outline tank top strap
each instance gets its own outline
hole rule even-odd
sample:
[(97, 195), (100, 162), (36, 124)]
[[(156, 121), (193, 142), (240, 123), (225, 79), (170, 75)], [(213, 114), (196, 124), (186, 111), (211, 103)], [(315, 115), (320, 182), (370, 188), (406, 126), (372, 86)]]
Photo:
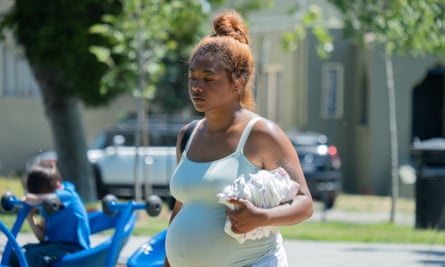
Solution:
[(197, 130), (204, 119), (202, 119), (197, 122), (199, 123), (196, 123), (194, 128), (188, 139), (184, 150), (182, 154), (185, 155), (188, 151), (191, 144), (191, 140), (192, 140)]
[(242, 134), (237, 147), (236, 151), (242, 151), (248, 138), (251, 131), (256, 122), (263, 119), (262, 117), (258, 116), (259, 117), (252, 118), (247, 124)]

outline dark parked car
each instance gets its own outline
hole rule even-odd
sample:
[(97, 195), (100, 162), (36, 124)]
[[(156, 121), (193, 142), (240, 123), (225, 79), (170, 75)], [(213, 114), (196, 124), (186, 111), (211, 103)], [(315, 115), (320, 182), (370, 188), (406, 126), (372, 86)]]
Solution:
[(313, 132), (301, 132), (288, 133), (289, 138), (298, 153), (300, 162), (313, 198), (316, 201), (320, 201), (324, 203), (326, 209), (329, 209), (333, 207), (337, 196), (341, 191), (342, 183), (341, 161), (338, 152), (337, 147), (328, 143), (328, 139), (326, 135)]

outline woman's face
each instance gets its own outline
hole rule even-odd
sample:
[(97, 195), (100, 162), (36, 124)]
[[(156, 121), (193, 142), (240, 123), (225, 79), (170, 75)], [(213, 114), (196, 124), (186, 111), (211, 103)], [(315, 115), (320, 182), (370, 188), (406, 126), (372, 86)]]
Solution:
[(239, 102), (235, 92), (233, 83), (230, 80), (224, 68), (214, 56), (207, 54), (203, 55), (202, 54), (196, 56), (192, 61), (189, 68), (189, 75), (188, 83), (191, 100), (196, 110), (200, 112), (205, 112), (217, 109), (222, 109), (228, 105), (232, 105), (235, 101)]

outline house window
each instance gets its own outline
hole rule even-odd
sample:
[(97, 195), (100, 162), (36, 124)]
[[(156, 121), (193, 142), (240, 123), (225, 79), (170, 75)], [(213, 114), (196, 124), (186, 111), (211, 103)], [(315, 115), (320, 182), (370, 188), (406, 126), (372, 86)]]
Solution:
[(24, 54), (23, 50), (11, 43), (0, 43), (0, 97), (22, 97), (26, 98), (39, 96), (39, 86), (33, 74), (30, 66)]
[(327, 119), (341, 119), (343, 116), (343, 108), (344, 74), (344, 70), (342, 65), (338, 63), (325, 63), (322, 68), (322, 75), (321, 114), (322, 118)]

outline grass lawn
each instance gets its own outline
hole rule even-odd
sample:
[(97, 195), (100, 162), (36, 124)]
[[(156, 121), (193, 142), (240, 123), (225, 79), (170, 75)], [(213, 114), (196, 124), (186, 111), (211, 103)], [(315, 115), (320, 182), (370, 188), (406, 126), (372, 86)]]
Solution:
[(355, 242), (367, 242), (390, 243), (422, 243), (426, 244), (435, 243), (445, 244), (445, 233), (442, 231), (436, 231), (431, 229), (427, 230), (423, 229), (419, 230), (411, 226), (393, 224), (389, 223), (357, 224), (333, 222), (308, 222), (296, 226), (288, 227), (282, 227), (281, 230), (284, 238), (289, 239), (307, 240), (328, 241)]
[[(388, 223), (357, 223), (333, 222), (328, 220), (326, 221), (309, 221), (295, 226), (281, 227), (282, 233), (285, 239), (352, 242), (373, 242), (396, 243), (424, 243), (426, 244), (435, 243), (445, 244), (445, 231), (438, 231), (431, 229), (415, 229), (414, 226)], [(389, 197), (350, 195), (340, 195), (334, 209), (352, 213), (357, 212), (390, 212), (391, 201)], [(157, 218), (150, 218), (143, 211), (138, 211), (138, 220), (133, 235), (152, 235), (167, 227), (170, 214), (166, 206), (161, 213)], [(18, 197), (22, 196), (23, 192), (19, 179), (0, 178), (0, 194), (8, 190), (14, 193)], [(396, 213), (402, 213), (413, 214), (415, 209), (415, 204), (413, 199), (397, 199)], [(15, 219), (15, 214), (0, 213), (0, 220), (10, 227)], [(21, 231), (30, 231), (26, 223)], [(320, 205), (316, 204), (316, 209), (320, 209)]]

